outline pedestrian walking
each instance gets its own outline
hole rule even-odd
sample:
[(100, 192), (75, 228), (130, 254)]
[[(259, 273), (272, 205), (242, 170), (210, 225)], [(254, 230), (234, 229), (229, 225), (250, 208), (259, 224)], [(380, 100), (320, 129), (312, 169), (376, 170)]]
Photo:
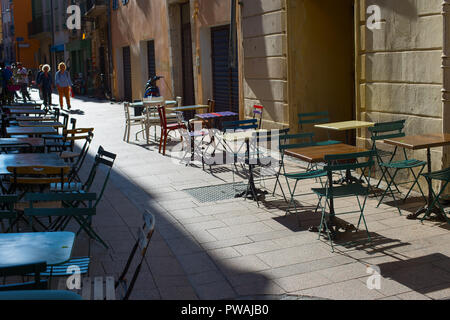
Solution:
[(32, 100), (28, 92), (28, 72), (26, 68), (25, 69), (19, 61), (17, 64), (17, 74), (16, 72), (17, 81), (20, 86), (20, 88), (23, 100), (25, 103), (27, 100)]
[(39, 94), (40, 100), (43, 100), (43, 96), (42, 91), (39, 86), (40, 80), (40, 76), (42, 75), (43, 71), (43, 65), (41, 64), (40, 66), (39, 64), (39, 68), (37, 73), (36, 78), (35, 80), (37, 85), (38, 85), (39, 90)]
[(47, 64), (43, 66), (42, 70), (42, 74), (40, 75), (38, 85), (40, 92), (42, 92), (44, 107), (48, 110), (51, 105), (51, 97), (53, 86), (53, 81), (52, 77), (50, 73), (50, 66)]
[(69, 72), (66, 71), (66, 66), (64, 62), (61, 62), (58, 66), (58, 71), (56, 72), (55, 79), (55, 83), (57, 87), (59, 95), (59, 100), (61, 109), (63, 109), (63, 99), (65, 96), (66, 100), (67, 107), (70, 111), (71, 108), (70, 97), (70, 91), (73, 84), (72, 83)]

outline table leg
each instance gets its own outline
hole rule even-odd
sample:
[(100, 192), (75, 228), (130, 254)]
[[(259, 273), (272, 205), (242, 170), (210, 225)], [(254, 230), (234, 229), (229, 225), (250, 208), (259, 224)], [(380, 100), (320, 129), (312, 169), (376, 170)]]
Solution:
[[(428, 209), (431, 205), (433, 201), (432, 183), (431, 179), (427, 179), (428, 187), (428, 194), (427, 203), (421, 208), (414, 213), (408, 215), (407, 218), (411, 220), (416, 219), (422, 214), (427, 214), (428, 210)], [(427, 171), (429, 175), (432, 171), (431, 158), (431, 148), (427, 148)], [(434, 213), (443, 221), (445, 221), (445, 217), (443, 217), (441, 210), (437, 207), (436, 206), (430, 210), (430, 213)]]

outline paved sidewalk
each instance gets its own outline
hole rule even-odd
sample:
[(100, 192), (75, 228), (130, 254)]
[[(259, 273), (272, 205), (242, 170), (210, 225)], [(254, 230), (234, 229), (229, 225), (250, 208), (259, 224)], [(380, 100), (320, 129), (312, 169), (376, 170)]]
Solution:
[[(133, 129), (131, 143), (123, 143), (124, 123), (123, 105), (75, 99), (72, 105), (72, 115), (77, 118), (77, 127), (95, 127), (95, 137), (89, 153), (94, 157), (99, 145), (118, 155), (113, 174), (94, 222), (95, 228), (110, 245), (109, 251), (92, 241), (91, 248), (92, 259), (91, 275), (117, 275), (121, 270), (135, 241), (135, 232), (140, 225), (142, 211), (149, 208), (156, 215), (157, 227), (143, 268), (131, 299), (226, 299), (265, 294), (295, 294), (328, 299), (438, 299), (450, 297), (450, 239), (449, 226), (439, 222), (407, 220), (405, 215), (419, 206), (420, 202), (405, 204), (404, 216), (399, 216), (397, 209), (387, 204), (376, 207), (376, 199), (370, 199), (367, 204), (366, 220), (373, 239), (372, 245), (362, 242), (351, 245), (337, 245), (333, 254), (328, 242), (307, 230), (320, 222), (320, 216), (314, 213), (317, 197), (310, 194), (297, 198), (304, 207), (301, 214), (285, 216), (283, 196), (269, 196), (259, 208), (255, 202), (238, 198), (207, 203), (201, 202), (182, 190), (191, 188), (232, 182), (232, 174), (226, 166), (204, 171), (199, 167), (188, 167), (158, 153), (156, 144), (146, 146), (141, 134), (138, 141), (134, 141)], [(369, 276), (367, 267), (376, 265), (381, 269), (381, 289), (368, 290), (367, 283)], [(357, 209), (356, 199), (340, 199), (335, 204), (337, 210), (349, 211)], [(86, 237), (82, 234), (77, 241), (76, 255), (87, 254)], [(311, 187), (320, 185), (312, 180), (301, 184), (299, 192), (310, 193)], [(348, 222), (356, 224), (359, 216), (352, 214), (340, 217)], [(85, 163), (85, 168), (90, 168), (91, 158)], [(272, 190), (273, 180), (266, 184)]]

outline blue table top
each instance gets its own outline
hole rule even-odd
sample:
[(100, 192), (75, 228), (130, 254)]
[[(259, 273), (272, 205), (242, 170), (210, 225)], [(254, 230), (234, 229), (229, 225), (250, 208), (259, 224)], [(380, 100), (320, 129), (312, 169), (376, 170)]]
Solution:
[(30, 264), (41, 262), (45, 262), (49, 265), (56, 265), (64, 263), (70, 259), (75, 238), (74, 232), (37, 232), (35, 233), (12, 233), (0, 234), (0, 267), (15, 266), (17, 265)]
[(58, 290), (27, 290), (25, 291), (10, 291), (0, 292), (0, 300), (82, 300), (81, 296), (75, 293), (70, 291)]

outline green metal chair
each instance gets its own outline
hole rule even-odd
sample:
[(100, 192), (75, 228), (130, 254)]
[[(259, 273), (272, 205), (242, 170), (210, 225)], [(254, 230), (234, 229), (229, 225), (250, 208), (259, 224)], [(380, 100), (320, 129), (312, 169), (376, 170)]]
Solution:
[(440, 209), (444, 218), (450, 225), (450, 220), (445, 212), (444, 208), (439, 200), (446, 188), (450, 181), (450, 167), (439, 171), (428, 173), (421, 174), (426, 178), (430, 185), (432, 185), (432, 180), (442, 181), (441, 190), (436, 194), (432, 187), (431, 189), (433, 196), (433, 201), (429, 206), (424, 216), (421, 220), (422, 221), (431, 214), (432, 209), (437, 205)]
[[(401, 216), (401, 211), (397, 203), (397, 200), (391, 187), (392, 185), (400, 192), (398, 186), (404, 184), (414, 182), (403, 200), (404, 203), (416, 184), (417, 184), (422, 195), (426, 202), (426, 198), (418, 181), (419, 176), (423, 171), (427, 163), (424, 161), (413, 159), (408, 159), (405, 148), (403, 151), (404, 159), (395, 161), (393, 160), (397, 153), (398, 147), (395, 147), (394, 152), (388, 152), (377, 148), (376, 142), (381, 140), (402, 137), (406, 134), (403, 132), (405, 120), (401, 120), (397, 121), (376, 124), (374, 127), (369, 128), (369, 132), (371, 133), (372, 146), (372, 150), (376, 152), (376, 159), (378, 164), (382, 171), (382, 175), (376, 187), (377, 189), (381, 182), (385, 179), (387, 186), (380, 199), (377, 208), (379, 206), (389, 191)], [(414, 177), (414, 181), (410, 181), (396, 184), (395, 179), (399, 171), (405, 169), (409, 170)], [(419, 174), (416, 177), (413, 168), (420, 168)], [(382, 157), (389, 157), (389, 161), (384, 161)], [(395, 170), (393, 174), (389, 173), (389, 169)]]
[[(300, 181), (308, 179), (319, 179), (322, 184), (322, 182), (320, 178), (326, 176), (326, 172), (324, 170), (318, 169), (317, 165), (308, 166), (305, 172), (287, 172), (284, 161), (285, 153), (286, 150), (313, 146), (318, 145), (313, 141), (314, 133), (302, 133), (298, 134), (287, 134), (280, 136), (280, 142), (279, 146), (281, 159), (278, 174), (273, 193), (274, 196), (278, 184), (280, 186), (284, 199), (288, 202), (280, 182), (279, 179), (280, 175), (285, 177), (290, 195), (290, 199), (288, 207), (286, 210), (287, 215), (293, 203), (296, 213), (298, 213), (297, 205), (294, 200), (296, 188), (299, 182)], [(295, 184), (292, 189), (289, 183), (289, 180), (294, 180)], [(293, 140), (300, 141), (296, 143), (292, 143)]]
[(44, 290), (48, 289), (48, 284), (47, 280), (41, 280), (41, 272), (45, 271), (47, 266), (45, 262), (38, 262), (40, 263), (21, 265), (4, 267), (0, 267), (0, 276), (5, 278), (9, 276), (24, 276), (30, 273), (34, 274), (34, 281), (28, 282), (9, 284), (0, 285), (0, 291), (5, 291), (28, 290)]
[[(108, 246), (104, 242), (92, 228), (91, 223), (91, 217), (96, 214), (96, 208), (92, 203), (97, 200), (97, 195), (94, 193), (27, 193), (25, 196), (25, 200), (29, 202), (29, 207), (24, 209), (24, 213), (26, 217), (29, 217), (29, 222), (32, 227), (33, 220), (32, 217), (70, 217), (77, 221), (80, 227), (79, 233), (82, 229), (92, 238), (98, 241), (106, 247)], [(57, 231), (62, 231), (64, 228), (60, 230), (54, 228), (54, 222), (48, 228), (48, 230)], [(87, 207), (80, 207), (73, 204), (88, 202)], [(62, 206), (56, 206), (53, 204), (60, 202)], [(44, 203), (50, 203), (50, 206), (46, 207)]]
[[(305, 126), (306, 125), (310, 124), (314, 125), (317, 124), (321, 124), (330, 122), (329, 115), (328, 111), (321, 111), (323, 112), (303, 113), (299, 113), (298, 116), (298, 122), (300, 126), (300, 130), (303, 131)], [(329, 131), (327, 131), (328, 139), (329, 140), (325, 141), (317, 142), (317, 145), (330, 145), (342, 143), (342, 142), (334, 140), (331, 140), (330, 137)]]
[[(312, 190), (319, 198), (319, 202), (322, 212), (321, 222), (319, 228), (319, 240), (322, 233), (322, 229), (324, 228), (330, 242), (333, 253), (334, 251), (332, 230), (330, 230), (328, 222), (337, 215), (335, 212), (325, 212), (327, 203), (330, 209), (332, 201), (337, 198), (356, 196), (360, 210), (340, 213), (338, 214), (360, 213), (357, 230), (362, 220), (367, 233), (369, 243), (371, 240), (364, 215), (365, 206), (370, 189), (370, 181), (371, 169), (374, 163), (373, 157), (376, 155), (375, 151), (367, 151), (365, 152), (337, 155), (329, 155), (325, 156), (326, 165), (324, 169), (328, 178), (325, 188), (313, 188)], [(361, 169), (369, 169), (368, 181), (368, 185), (364, 186), (360, 183), (355, 183), (333, 187), (333, 173), (348, 169), (352, 170)], [(343, 160), (353, 160), (352, 163), (342, 163)], [(365, 198), (361, 205), (360, 196), (361, 196)], [(322, 205), (322, 199), (325, 199), (325, 205)], [(357, 160), (361, 158), (365, 159), (362, 162)]]

